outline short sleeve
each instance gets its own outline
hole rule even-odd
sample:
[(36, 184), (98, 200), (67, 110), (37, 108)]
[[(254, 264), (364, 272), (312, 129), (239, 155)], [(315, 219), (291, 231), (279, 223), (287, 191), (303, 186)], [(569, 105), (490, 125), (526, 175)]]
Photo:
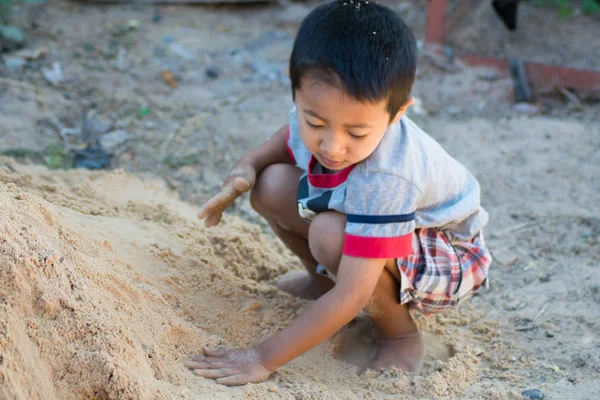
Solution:
[(287, 138), (287, 145), (289, 156), (298, 167), (304, 170), (307, 170), (310, 159), (310, 153), (303, 143), (298, 130), (298, 124), (295, 105), (289, 112), (289, 128)]
[(367, 258), (401, 258), (412, 254), (412, 235), (415, 228), (415, 213), (420, 195), (420, 191), (413, 183), (393, 174), (380, 172), (361, 171), (357, 168), (350, 176), (347, 185), (344, 206), (347, 216), (343, 254), (356, 257)]

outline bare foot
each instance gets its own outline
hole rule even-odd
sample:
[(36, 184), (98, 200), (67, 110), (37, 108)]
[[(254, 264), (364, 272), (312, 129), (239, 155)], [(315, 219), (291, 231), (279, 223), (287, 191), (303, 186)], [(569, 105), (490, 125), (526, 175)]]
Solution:
[(334, 284), (328, 278), (322, 277), (316, 277), (305, 271), (291, 271), (282, 276), (276, 283), (276, 287), (283, 291), (288, 293), (296, 297), (312, 300), (316, 300), (328, 291)]
[(407, 371), (414, 371), (419, 367), (421, 358), (425, 355), (425, 343), (418, 332), (408, 334), (402, 337), (391, 339), (379, 339), (377, 346), (377, 351), (374, 359), (371, 365), (371, 369), (380, 370), (387, 368), (394, 367)]

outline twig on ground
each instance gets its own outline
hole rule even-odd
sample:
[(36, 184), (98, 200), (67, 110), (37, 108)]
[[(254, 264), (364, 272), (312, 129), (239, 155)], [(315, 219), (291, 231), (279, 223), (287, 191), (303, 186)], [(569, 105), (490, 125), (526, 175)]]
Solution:
[(202, 113), (187, 119), (176, 127), (168, 136), (161, 145), (160, 152), (160, 159), (162, 160), (166, 154), (168, 148), (182, 129), (187, 125), (192, 122), (199, 122), (208, 116), (208, 113)]
[(560, 86), (556, 88), (569, 102), (570, 105), (572, 109), (577, 110), (582, 110), (583, 108), (581, 101), (578, 96), (567, 89), (564, 87)]
[(5, 165), (10, 171), (14, 173), (18, 173), (18, 172), (10, 163), (6, 162)]
[(541, 315), (543, 315), (546, 310), (547, 310), (549, 303), (545, 303), (540, 309), (533, 319), (532, 318), (532, 323), (536, 323), (535, 322)]
[(593, 220), (600, 219), (600, 218), (595, 216), (575, 215), (558, 215), (556, 216), (552, 216), (534, 217), (539, 220), (519, 224), (512, 227), (496, 233), (496, 236), (502, 236), (506, 234), (538, 226), (551, 221), (561, 219), (574, 219), (587, 220), (585, 219)]
[(539, 328), (537, 327), (539, 326), (533, 325), (535, 326), (531, 326), (522, 328), (517, 328), (516, 331), (522, 332), (531, 331)]

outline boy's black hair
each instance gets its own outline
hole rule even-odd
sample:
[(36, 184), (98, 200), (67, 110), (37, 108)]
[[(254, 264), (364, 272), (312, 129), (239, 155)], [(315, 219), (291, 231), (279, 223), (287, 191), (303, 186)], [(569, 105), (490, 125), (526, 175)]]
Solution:
[(345, 91), (360, 101), (378, 102), (384, 100), (388, 101), (387, 109), (391, 120), (408, 100), (415, 77), (417, 58), (417, 48), (414, 36), (402, 19), (387, 7), (364, 0), (338, 0), (317, 7), (303, 20), (295, 40), (290, 60), (289, 71), (294, 99), (296, 90), (300, 88), (303, 76), (308, 72), (316, 72), (320, 78), (333, 85), (339, 79)]

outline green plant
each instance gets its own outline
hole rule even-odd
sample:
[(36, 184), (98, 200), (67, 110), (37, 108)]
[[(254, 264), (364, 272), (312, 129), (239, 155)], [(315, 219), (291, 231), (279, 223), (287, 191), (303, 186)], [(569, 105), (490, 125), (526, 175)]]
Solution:
[(600, 13), (600, 3), (596, 0), (582, 0), (581, 4), (583, 12), (589, 15)]
[(53, 169), (66, 168), (68, 165), (68, 153), (64, 149), (64, 148), (55, 142), (48, 145), (44, 151), (45, 154), (44, 163), (49, 169)]
[[(563, 18), (568, 18), (573, 14), (574, 10), (573, 4), (571, 0), (533, 0), (533, 4), (539, 6), (548, 7), (546, 6), (558, 8), (560, 17)], [(600, 12), (600, 0), (580, 0), (581, 9), (585, 13), (583, 14), (592, 15)]]

